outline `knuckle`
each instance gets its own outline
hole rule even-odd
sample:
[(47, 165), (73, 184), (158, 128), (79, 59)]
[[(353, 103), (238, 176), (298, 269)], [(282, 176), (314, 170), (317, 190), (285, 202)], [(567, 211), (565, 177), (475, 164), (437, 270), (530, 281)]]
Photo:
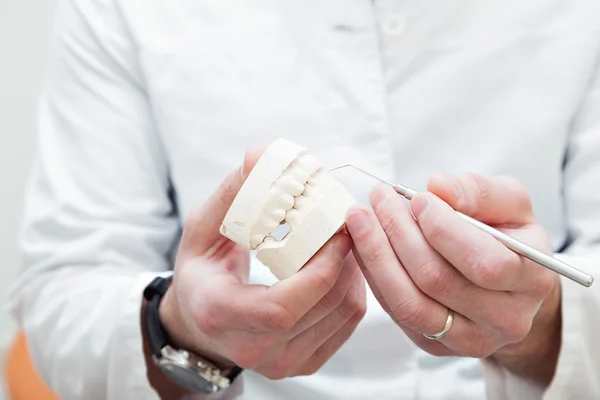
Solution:
[(514, 177), (507, 175), (499, 175), (498, 178), (503, 181), (503, 187), (511, 188), (514, 195), (514, 199), (518, 200), (518, 205), (524, 208), (530, 208), (532, 204), (531, 200), (531, 196), (527, 188), (522, 181)]
[(531, 328), (531, 322), (524, 318), (513, 318), (507, 321), (504, 325), (502, 329), (503, 336), (506, 342), (511, 343), (517, 343), (522, 341), (528, 335)]
[(496, 256), (492, 257), (484, 257), (476, 259), (473, 263), (472, 269), (475, 274), (475, 283), (486, 288), (493, 288), (498, 286), (505, 282), (507, 277), (507, 273), (510, 269), (509, 267), (513, 261), (512, 257), (502, 256)]
[[(425, 230), (425, 234), (429, 241), (435, 243), (443, 239), (446, 231), (444, 224), (441, 218), (437, 214), (431, 213), (425, 214), (430, 218), (426, 221)], [(425, 222), (421, 220), (422, 225)]]
[(236, 354), (231, 357), (232, 361), (238, 366), (243, 369), (248, 370), (254, 370), (259, 364), (259, 359), (254, 355), (247, 352)]
[(466, 355), (473, 358), (482, 359), (487, 358), (491, 356), (496, 350), (496, 346), (494, 346), (488, 341), (478, 341), (480, 342), (474, 342), (471, 346), (470, 353)]
[(269, 364), (264, 370), (262, 374), (266, 377), (271, 380), (281, 380), (291, 376), (292, 364), (289, 357), (282, 356), (276, 359), (269, 363)]
[(308, 376), (316, 374), (320, 369), (321, 369), (322, 365), (317, 363), (309, 363), (301, 368), (296, 375), (301, 376)]
[(320, 300), (320, 304), (324, 309), (328, 311), (332, 311), (340, 306), (344, 300), (343, 292), (340, 290), (333, 289), (326, 295)]
[(312, 273), (310, 279), (310, 283), (311, 287), (315, 288), (320, 291), (329, 293), (334, 286), (336, 282), (340, 272), (339, 268), (335, 268), (338, 264), (331, 262), (327, 264), (326, 263), (326, 267), (322, 268), (318, 266), (312, 269)]
[(474, 323), (468, 320), (469, 326), (463, 333), (463, 337), (461, 339), (461, 346), (462, 350), (458, 352), (458, 356), (477, 358), (479, 359), (488, 357), (496, 351), (496, 350), (491, 339), (491, 335), (487, 335)]
[(422, 327), (424, 323), (424, 308), (422, 303), (414, 298), (412, 298), (401, 302), (392, 308), (393, 318), (400, 324), (406, 326), (412, 329)]
[(534, 280), (534, 287), (532, 293), (535, 298), (544, 299), (552, 293), (556, 286), (558, 279), (553, 272), (545, 269), (541, 271), (539, 279)]
[(391, 237), (395, 236), (401, 231), (401, 226), (398, 220), (399, 210), (391, 214), (383, 214), (379, 216), (380, 224), (386, 234), (386, 236)]
[(470, 174), (470, 177), (473, 181), (476, 192), (477, 197), (482, 200), (487, 200), (490, 196), (490, 192), (489, 183), (487, 179), (483, 175), (477, 174)]
[(211, 312), (204, 311), (199, 313), (196, 317), (196, 324), (200, 332), (204, 333), (206, 335), (211, 336), (218, 333), (221, 330), (216, 320), (215, 315)]
[(267, 326), (275, 330), (280, 331), (287, 331), (291, 329), (296, 323), (296, 319), (290, 311), (283, 306), (279, 304), (275, 304), (274, 307), (265, 313), (265, 322)]
[(375, 266), (385, 265), (388, 255), (386, 250), (383, 246), (378, 244), (379, 245), (374, 246), (366, 256), (363, 256), (363, 259), (368, 268)]
[(367, 310), (367, 306), (365, 301), (360, 301), (357, 306), (354, 314), (353, 317), (356, 321), (360, 321), (365, 317)]
[(437, 293), (441, 295), (448, 293), (450, 286), (449, 287), (450, 277), (450, 271), (448, 267), (440, 264), (436, 259), (429, 259), (421, 263), (420, 267), (418, 267), (418, 271), (416, 279), (418, 280), (418, 285), (425, 293)]
[(231, 359), (235, 364), (244, 369), (253, 370), (257, 368), (261, 363), (265, 354), (271, 345), (271, 340), (255, 339), (250, 346), (245, 345), (243, 346), (239, 346), (232, 351)]
[(478, 329), (474, 329), (474, 333), (468, 342), (468, 350), (466, 356), (480, 359), (489, 357), (491, 355), (497, 350), (490, 340), (484, 337)]
[(358, 297), (354, 295), (348, 294), (338, 308), (338, 311), (342, 317), (342, 318), (347, 319), (351, 318), (354, 315), (360, 310), (362, 303)]

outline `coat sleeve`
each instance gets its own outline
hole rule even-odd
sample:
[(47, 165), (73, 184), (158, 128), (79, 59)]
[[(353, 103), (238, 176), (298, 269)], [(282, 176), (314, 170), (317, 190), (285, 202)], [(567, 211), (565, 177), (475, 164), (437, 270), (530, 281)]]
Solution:
[(172, 250), (179, 236), (180, 225), (171, 200), (168, 162), (156, 131), (141, 72), (138, 66), (135, 42), (116, 4), (111, 0), (61, 0), (55, 16), (51, 60), (39, 102), (37, 149), (28, 185), (20, 238), (23, 265), (9, 301), (9, 309), (26, 335), (33, 363), (44, 381), (62, 399), (150, 399), (159, 398), (147, 381), (140, 324), (140, 315), (143, 289), (155, 276), (169, 270)]
[(562, 277), (562, 343), (555, 377), (548, 388), (540, 388), (515, 376), (495, 363), (484, 361), (484, 368), (490, 399), (497, 400), (519, 399), (524, 400), (600, 399), (600, 341), (597, 336), (600, 329), (600, 217), (600, 71), (598, 71), (572, 124), (565, 159), (563, 174), (563, 190), (566, 221), (569, 233), (569, 244), (556, 257), (587, 272), (597, 279), (589, 289)]

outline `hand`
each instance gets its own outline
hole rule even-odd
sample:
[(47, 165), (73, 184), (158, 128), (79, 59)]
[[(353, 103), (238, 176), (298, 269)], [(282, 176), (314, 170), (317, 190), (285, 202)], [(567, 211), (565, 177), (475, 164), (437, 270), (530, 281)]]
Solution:
[[(428, 192), (415, 195), (409, 206), (390, 186), (380, 185), (372, 192), (371, 201), (374, 213), (365, 207), (356, 207), (348, 213), (347, 228), (354, 241), (354, 252), (370, 286), (386, 311), (417, 345), (433, 355), (446, 356), (450, 355), (483, 358), (492, 356), (514, 371), (547, 383), (553, 374), (560, 343), (560, 286), (557, 274), (512, 252), (495, 239), (457, 216), (453, 208), (490, 225), (548, 254), (552, 253), (551, 242), (535, 218), (527, 191), (515, 180), (505, 177), (486, 178), (474, 175), (436, 176), (429, 181)], [(442, 331), (450, 309), (455, 312), (453, 326), (441, 340), (430, 340), (424, 337)], [(546, 362), (548, 368), (530, 368), (542, 360)]]
[(270, 287), (248, 283), (249, 269), (249, 251), (219, 234), (219, 226), (245, 178), (246, 173), (256, 162), (260, 153), (252, 152), (247, 154), (242, 170), (230, 175), (205, 205), (192, 212), (186, 222), (174, 272), (173, 282), (161, 304), (160, 318), (170, 336), (179, 346), (207, 357), (222, 367), (237, 365), (245, 369), (250, 369), (271, 379), (279, 379), (292, 376), (313, 374), (331, 357), (350, 336), (365, 313), (365, 283), (359, 268), (351, 253), (351, 241), (347, 234), (337, 234), (295, 275)]

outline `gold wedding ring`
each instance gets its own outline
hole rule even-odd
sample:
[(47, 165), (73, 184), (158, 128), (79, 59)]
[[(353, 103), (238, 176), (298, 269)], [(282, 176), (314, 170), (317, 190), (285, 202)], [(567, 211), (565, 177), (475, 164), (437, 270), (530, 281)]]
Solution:
[(432, 335), (428, 335), (424, 334), (425, 337), (430, 340), (438, 340), (442, 338), (448, 333), (451, 328), (453, 324), (454, 318), (454, 311), (450, 309), (448, 311), (448, 316), (445, 324), (442, 330)]

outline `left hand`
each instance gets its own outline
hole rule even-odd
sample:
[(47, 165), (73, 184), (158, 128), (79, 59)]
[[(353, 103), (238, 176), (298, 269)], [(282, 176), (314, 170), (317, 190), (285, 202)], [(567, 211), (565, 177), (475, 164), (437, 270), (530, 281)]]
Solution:
[[(551, 242), (535, 218), (527, 191), (520, 183), (508, 177), (484, 177), (474, 175), (436, 176), (430, 179), (427, 192), (417, 194), (409, 205), (387, 185), (378, 185), (371, 194), (372, 210), (358, 205), (348, 212), (347, 228), (354, 241), (354, 253), (371, 288), (382, 306), (406, 334), (420, 347), (433, 355), (444, 356), (450, 355), (481, 358), (493, 356), (513, 370), (528, 369), (527, 359), (537, 363), (558, 352), (560, 345), (560, 281), (555, 273), (511, 251), (494, 238), (461, 219), (453, 209), (486, 223), (545, 253), (552, 254)], [(443, 338), (436, 340), (424, 338), (443, 329), (450, 309), (455, 312), (453, 326)]]

